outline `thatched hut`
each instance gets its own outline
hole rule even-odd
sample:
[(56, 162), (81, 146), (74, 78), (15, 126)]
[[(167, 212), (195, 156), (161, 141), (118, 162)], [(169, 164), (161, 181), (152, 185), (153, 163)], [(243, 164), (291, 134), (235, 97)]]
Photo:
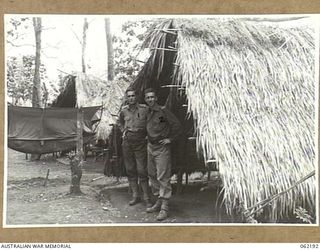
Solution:
[[(240, 206), (246, 209), (291, 187), (306, 175), (315, 170), (315, 120), (316, 116), (315, 103), (315, 30), (309, 27), (295, 27), (285, 28), (275, 24), (236, 19), (162, 19), (152, 27), (144, 43), (145, 47), (151, 49), (151, 55), (132, 86), (139, 92), (140, 101), (143, 101), (143, 89), (153, 87), (158, 91), (160, 104), (169, 106), (185, 125), (185, 136), (196, 136), (196, 150), (205, 162), (216, 160), (223, 180), (223, 198), (226, 209), (230, 214)], [(293, 214), (294, 209), (299, 206), (306, 208), (310, 214), (315, 215), (316, 197), (316, 178), (310, 178), (270, 203), (269, 208), (263, 213), (271, 222)]]
[(68, 75), (64, 78), (63, 83), (64, 87), (62, 91), (50, 106), (57, 107), (79, 107), (102, 106), (101, 112), (97, 114), (99, 120), (99, 124), (96, 129), (96, 139), (106, 139), (109, 135), (112, 129), (111, 124), (116, 122), (118, 114), (122, 101), (123, 94), (129, 83), (122, 81), (114, 81), (112, 82), (101, 79), (95, 76), (81, 73), (73, 75)]
[(107, 81), (92, 75), (80, 73), (72, 75), (67, 75), (64, 79), (63, 83), (64, 87), (62, 91), (52, 104), (53, 107), (80, 107), (101, 106), (101, 112), (96, 113), (96, 121), (94, 129), (95, 134), (94, 138), (85, 145), (85, 158), (88, 151), (97, 150), (97, 152), (104, 154), (102, 150), (108, 148), (107, 158), (104, 164), (104, 173), (109, 176), (111, 175), (118, 176), (124, 175), (124, 167), (121, 155), (121, 135), (116, 123), (118, 117), (118, 113), (123, 102), (123, 94), (128, 86), (127, 82), (121, 80)]

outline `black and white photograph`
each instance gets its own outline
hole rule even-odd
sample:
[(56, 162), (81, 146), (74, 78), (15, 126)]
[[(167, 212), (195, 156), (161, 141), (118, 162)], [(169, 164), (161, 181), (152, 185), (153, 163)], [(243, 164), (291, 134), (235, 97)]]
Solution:
[(320, 15), (100, 15), (6, 14), (4, 18), (5, 32), (5, 107), (3, 228), (34, 227), (129, 226), (264, 226), (268, 225), (303, 226), (319, 226), (318, 170), (319, 50)]

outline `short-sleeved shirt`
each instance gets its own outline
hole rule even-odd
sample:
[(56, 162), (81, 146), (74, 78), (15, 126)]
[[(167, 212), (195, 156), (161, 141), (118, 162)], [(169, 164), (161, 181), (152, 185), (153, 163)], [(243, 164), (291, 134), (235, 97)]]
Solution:
[(148, 108), (147, 105), (143, 104), (137, 104), (133, 106), (131, 106), (127, 105), (122, 108), (120, 114), (119, 119), (119, 123), (120, 129), (124, 134), (124, 138), (126, 138), (134, 140), (145, 140), (146, 134), (146, 125)]
[(168, 138), (172, 141), (180, 135), (181, 131), (181, 124), (174, 114), (168, 110), (168, 109), (157, 104), (156, 103), (153, 107), (149, 109), (147, 116), (147, 128), (148, 138), (149, 142), (153, 143), (157, 143), (163, 139)]

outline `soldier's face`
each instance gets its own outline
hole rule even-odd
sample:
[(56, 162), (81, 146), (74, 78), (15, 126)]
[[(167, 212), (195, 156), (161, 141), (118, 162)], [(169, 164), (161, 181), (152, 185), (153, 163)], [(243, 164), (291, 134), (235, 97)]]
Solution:
[(131, 104), (135, 104), (136, 102), (136, 96), (134, 91), (128, 91), (127, 94), (127, 100), (129, 105)]
[(153, 107), (157, 100), (157, 96), (156, 98), (155, 93), (151, 92), (147, 93), (145, 95), (145, 100), (148, 106)]

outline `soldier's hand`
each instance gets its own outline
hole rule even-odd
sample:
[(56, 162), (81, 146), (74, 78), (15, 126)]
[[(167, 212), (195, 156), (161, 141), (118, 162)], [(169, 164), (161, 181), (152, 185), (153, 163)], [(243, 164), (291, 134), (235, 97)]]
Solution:
[(122, 134), (122, 139), (124, 139), (126, 135), (127, 131), (128, 130), (124, 130)]
[(159, 141), (159, 143), (163, 145), (170, 144), (171, 142), (172, 141), (168, 138), (166, 138)]

